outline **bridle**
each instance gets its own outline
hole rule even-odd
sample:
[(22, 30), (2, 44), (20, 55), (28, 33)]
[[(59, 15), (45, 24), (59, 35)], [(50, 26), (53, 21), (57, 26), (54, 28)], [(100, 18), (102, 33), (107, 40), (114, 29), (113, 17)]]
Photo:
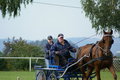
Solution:
[[(106, 50), (100, 46), (99, 45), (100, 41), (99, 40), (96, 44), (97, 48), (99, 48), (103, 51), (106, 56), (107, 56), (108, 51), (107, 53)], [(102, 36), (105, 37), (107, 36), (108, 37), (114, 37), (112, 35), (108, 34), (104, 35)]]

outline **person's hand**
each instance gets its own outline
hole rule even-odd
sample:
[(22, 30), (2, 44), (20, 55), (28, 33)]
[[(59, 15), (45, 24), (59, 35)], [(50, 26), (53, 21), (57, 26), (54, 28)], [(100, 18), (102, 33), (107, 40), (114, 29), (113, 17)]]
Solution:
[(77, 51), (76, 48), (73, 48), (73, 51), (76, 52)]
[(48, 50), (48, 53), (50, 53), (50, 50)]
[(56, 51), (55, 54), (60, 54), (60, 51)]

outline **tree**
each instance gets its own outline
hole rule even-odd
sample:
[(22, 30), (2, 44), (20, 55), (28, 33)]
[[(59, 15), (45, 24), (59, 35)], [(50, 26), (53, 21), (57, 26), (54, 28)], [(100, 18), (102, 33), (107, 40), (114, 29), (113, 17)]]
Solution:
[(3, 54), (0, 50), (0, 56), (3, 56)]
[[(14, 36), (12, 40), (8, 38), (9, 39), (5, 42), (4, 43), (5, 47), (3, 52), (4, 56), (15, 57), (43, 57), (44, 55), (44, 51), (43, 53), (42, 48), (34, 45), (28, 44), (27, 41), (23, 40), (22, 38), (16, 39), (15, 40)], [(14, 60), (5, 60), (6, 64), (7, 65), (4, 64), (3, 66), (6, 66), (6, 70), (28, 70), (29, 65), (28, 62), (30, 61), (26, 60), (21, 60), (18, 59)], [(39, 60), (39, 64), (40, 64), (44, 65), (44, 61), (43, 60)], [(34, 66), (36, 64), (34, 59), (33, 61), (32, 59), (32, 66)], [(1, 70), (3, 70), (2, 68)]]
[(7, 12), (9, 15), (10, 16), (14, 16), (14, 17), (20, 14), (21, 6), (21, 4), (24, 4), (25, 6), (33, 1), (34, 0), (0, 0), (0, 11), (2, 12), (2, 16), (5, 17)]
[(103, 29), (108, 29), (108, 30), (112, 29), (118, 32), (119, 34), (120, 30), (120, 16), (119, 18), (120, 12), (120, 0), (81, 0), (82, 5), (84, 12), (85, 10), (85, 15), (90, 19), (92, 24), (92, 28), (93, 28), (97, 31), (95, 32), (103, 31)]
[(3, 53), (4, 54), (7, 56), (20, 57), (34, 57), (43, 56), (44, 54), (41, 47), (39, 45), (39, 47), (34, 45), (28, 44), (27, 41), (23, 40), (22, 38), (16, 39), (13, 37), (13, 38), (11, 41), (8, 37), (8, 41), (5, 42), (4, 40), (4, 43), (5, 47)]

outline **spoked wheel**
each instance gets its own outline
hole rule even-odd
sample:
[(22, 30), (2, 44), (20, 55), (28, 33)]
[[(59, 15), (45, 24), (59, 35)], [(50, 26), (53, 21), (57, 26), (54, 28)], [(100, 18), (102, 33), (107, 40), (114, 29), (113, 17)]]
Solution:
[(57, 73), (56, 75), (55, 71), (51, 71), (51, 72), (48, 77), (48, 80), (59, 80), (57, 77)]
[(70, 78), (66, 78), (63, 80), (70, 80)]
[(46, 76), (44, 71), (43, 70), (40, 70), (38, 73), (37, 71), (36, 80), (46, 80)]

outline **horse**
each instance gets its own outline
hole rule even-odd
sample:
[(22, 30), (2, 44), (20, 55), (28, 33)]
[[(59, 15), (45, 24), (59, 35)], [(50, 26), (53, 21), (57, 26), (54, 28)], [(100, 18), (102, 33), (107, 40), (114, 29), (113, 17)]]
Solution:
[(117, 80), (117, 76), (113, 65), (113, 55), (110, 49), (111, 49), (111, 47), (114, 41), (112, 37), (113, 32), (112, 30), (109, 32), (105, 32), (103, 29), (104, 34), (101, 40), (96, 42), (96, 44), (88, 44), (84, 46), (79, 47), (78, 49), (77, 56), (77, 60), (78, 60), (86, 55), (85, 59), (84, 57), (83, 60), (78, 63), (78, 65), (83, 75), (83, 79), (81, 80), (88, 80), (90, 75), (91, 75), (94, 69), (95, 69), (97, 80), (101, 80), (100, 74), (100, 70), (106, 68), (110, 69), (109, 70), (112, 74), (114, 78), (114, 80)]

